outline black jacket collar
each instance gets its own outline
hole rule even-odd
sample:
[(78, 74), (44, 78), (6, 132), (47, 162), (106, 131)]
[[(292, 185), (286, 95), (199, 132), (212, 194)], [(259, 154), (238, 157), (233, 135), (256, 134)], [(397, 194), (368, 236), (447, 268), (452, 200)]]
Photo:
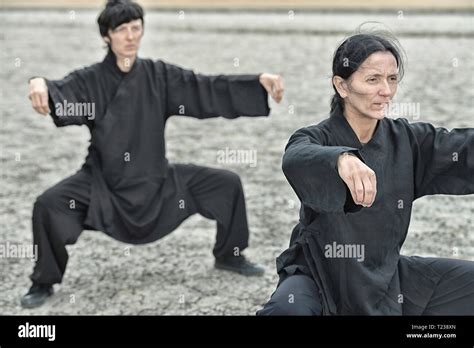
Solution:
[(386, 119), (378, 120), (376, 128), (373, 135), (371, 139), (367, 144), (363, 145), (360, 142), (356, 134), (348, 122), (339, 106), (338, 106), (331, 112), (329, 122), (332, 126), (330, 131), (337, 136), (338, 141), (341, 145), (348, 146), (360, 149), (364, 146), (373, 146), (378, 147), (382, 145), (384, 137)]
[(116, 56), (110, 48), (109, 48), (108, 52), (103, 61), (103, 64), (107, 66), (109, 68), (116, 74), (120, 75), (122, 77), (126, 76), (128, 74), (133, 71), (136, 67), (136, 66), (140, 64), (140, 59), (137, 57), (132, 67), (129, 72), (125, 72), (121, 71), (117, 64), (117, 60)]

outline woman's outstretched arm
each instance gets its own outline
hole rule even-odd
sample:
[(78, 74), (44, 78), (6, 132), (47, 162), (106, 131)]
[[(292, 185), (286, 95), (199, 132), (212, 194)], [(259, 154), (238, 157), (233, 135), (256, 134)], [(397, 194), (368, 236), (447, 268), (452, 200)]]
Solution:
[[(360, 210), (361, 206), (371, 206), (375, 199), (376, 191), (376, 179), (374, 171), (364, 164), (359, 157), (358, 149), (344, 146), (329, 146), (325, 145), (324, 137), (319, 129), (313, 126), (301, 129), (294, 133), (291, 137), (285, 151), (282, 166), (284, 174), (304, 206), (316, 212), (343, 212)], [(342, 155), (345, 153), (350, 153), (356, 156)]]
[(438, 194), (446, 194), (461, 195), (474, 193), (474, 128), (459, 128), (449, 131), (444, 128), (436, 128), (430, 123), (413, 123), (408, 125), (411, 132), (415, 174), (414, 176), (415, 184), (415, 199), (425, 195)]

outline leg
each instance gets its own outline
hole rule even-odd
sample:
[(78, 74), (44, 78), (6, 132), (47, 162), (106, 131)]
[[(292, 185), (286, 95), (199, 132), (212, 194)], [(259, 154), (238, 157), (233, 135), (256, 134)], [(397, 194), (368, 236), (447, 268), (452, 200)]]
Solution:
[(433, 295), (428, 303), (423, 315), (474, 315), (474, 262), (470, 261), (453, 259), (433, 258), (425, 258), (431, 267), (442, 276), (434, 291)]
[(186, 181), (186, 186), (190, 193), (198, 212), (205, 217), (217, 221), (217, 233), (215, 246), (213, 251), (214, 257), (219, 257), (233, 255), (235, 251), (242, 252), (248, 245), (249, 233), (246, 214), (245, 201), (242, 185), (239, 176), (232, 172), (225, 170), (189, 165), (176, 165), (177, 170), (183, 175), (188, 178)]
[(261, 276), (265, 272), (262, 267), (249, 261), (241, 253), (248, 245), (249, 234), (243, 190), (239, 176), (230, 171), (191, 165), (177, 165), (176, 167), (184, 181), (188, 192), (193, 202), (197, 212), (206, 217), (217, 221), (217, 230), (216, 241), (213, 252), (216, 259), (215, 268), (236, 272), (247, 276)]
[(48, 284), (61, 283), (66, 267), (68, 256), (65, 245), (75, 243), (83, 229), (83, 225), (89, 201), (90, 183), (90, 175), (83, 170), (70, 177), (65, 179), (46, 191), (38, 197), (34, 205), (33, 214), (33, 242), (38, 248), (38, 258), (33, 273), (30, 277), (35, 284)]
[(279, 316), (288, 315), (297, 315), (301, 316), (320, 315), (322, 314), (322, 306), (318, 289), (315, 282), (308, 276), (301, 274), (296, 274), (288, 277), (280, 284), (272, 295), (271, 298), (263, 308), (257, 312), (257, 316), (266, 315), (275, 315)]

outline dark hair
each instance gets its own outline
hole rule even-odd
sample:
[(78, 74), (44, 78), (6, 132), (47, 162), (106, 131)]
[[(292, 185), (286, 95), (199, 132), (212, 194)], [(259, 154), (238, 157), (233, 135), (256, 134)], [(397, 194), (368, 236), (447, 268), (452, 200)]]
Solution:
[[(356, 33), (344, 40), (335, 51), (333, 58), (332, 70), (333, 76), (337, 75), (345, 79), (349, 78), (370, 55), (376, 52), (388, 52), (392, 53), (396, 60), (399, 73), (399, 80), (401, 80), (404, 74), (405, 54), (397, 39), (388, 31), (383, 30), (373, 31), (366, 33), (361, 33), (360, 26)], [(344, 102), (333, 84), (335, 92), (331, 101), (331, 112), (338, 106), (344, 111)]]
[(138, 4), (132, 1), (128, 0), (109, 0), (106, 5), (104, 9), (100, 14), (97, 21), (99, 26), (100, 33), (102, 37), (107, 37), (109, 29), (114, 29), (123, 23), (127, 23), (133, 20), (141, 19), (144, 24), (144, 11), (142, 7)]

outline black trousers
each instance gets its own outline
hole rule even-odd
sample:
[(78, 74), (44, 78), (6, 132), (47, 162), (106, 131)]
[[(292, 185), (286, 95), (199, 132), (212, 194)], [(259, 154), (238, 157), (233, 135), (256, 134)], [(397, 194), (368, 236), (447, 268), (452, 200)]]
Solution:
[[(33, 233), (33, 243), (38, 246), (38, 258), (30, 279), (36, 283), (47, 284), (61, 283), (68, 259), (66, 245), (75, 243), (83, 230), (91, 227), (83, 225), (90, 200), (91, 173), (84, 169), (63, 180), (40, 195), (34, 204), (32, 221)], [(234, 254), (237, 247), (240, 252), (248, 246), (249, 234), (243, 190), (239, 176), (230, 171), (193, 165), (173, 164), (173, 170), (177, 172), (182, 185), (192, 198), (198, 213), (217, 222), (217, 232), (216, 241), (213, 251), (215, 258)], [(70, 209), (69, 201), (74, 198), (74, 209)]]
[[(470, 261), (454, 259), (434, 258), (425, 258), (434, 269), (442, 276), (440, 281), (437, 285), (431, 298), (422, 315), (474, 315), (474, 262)], [(315, 315), (321, 315), (322, 311), (322, 306), (317, 286), (311, 277), (303, 274), (296, 274), (288, 277), (282, 281), (272, 295), (270, 300), (265, 304), (264, 308), (258, 311), (256, 315), (298, 315), (302, 316)], [(410, 306), (409, 302), (402, 305), (403, 311), (407, 310), (406, 306)]]

